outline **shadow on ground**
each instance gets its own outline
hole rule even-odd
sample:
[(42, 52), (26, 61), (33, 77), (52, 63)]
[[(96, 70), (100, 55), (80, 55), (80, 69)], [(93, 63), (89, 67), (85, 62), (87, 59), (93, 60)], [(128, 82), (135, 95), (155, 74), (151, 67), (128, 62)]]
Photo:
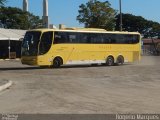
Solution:
[[(72, 65), (68, 66), (70, 65), (64, 65), (66, 66), (62, 66), (59, 68), (54, 68), (46, 66), (42, 66), (40, 67), (38, 66), (34, 67), (36, 66), (32, 67), (8, 67), (0, 68), (0, 71), (15, 71), (20, 70), (18, 71), (23, 70), (35, 70), (38, 69), (36, 70), (41, 69), (63, 69), (78, 68), (85, 68), (98, 67), (96, 68), (103, 67), (109, 67), (107, 68), (112, 67), (120, 67), (117, 65), (112, 66), (100, 65)], [(121, 65), (121, 67), (124, 66), (131, 65), (129, 64), (123, 64), (125, 65)]]

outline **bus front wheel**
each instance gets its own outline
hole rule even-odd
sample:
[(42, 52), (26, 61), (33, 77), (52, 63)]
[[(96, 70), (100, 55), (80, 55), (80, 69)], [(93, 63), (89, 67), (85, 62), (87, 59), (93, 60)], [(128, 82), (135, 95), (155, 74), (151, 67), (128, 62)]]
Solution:
[(109, 56), (106, 61), (106, 65), (111, 66), (115, 65), (114, 64), (114, 58), (111, 56)]
[(62, 64), (62, 59), (58, 57), (56, 57), (53, 61), (53, 68), (59, 68)]

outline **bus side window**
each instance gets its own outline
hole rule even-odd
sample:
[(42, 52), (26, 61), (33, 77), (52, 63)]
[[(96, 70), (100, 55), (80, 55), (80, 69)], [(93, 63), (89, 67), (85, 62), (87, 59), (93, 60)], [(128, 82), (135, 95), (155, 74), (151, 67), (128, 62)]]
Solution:
[(115, 33), (115, 35), (113, 34), (109, 34), (109, 38), (108, 36), (109, 40), (109, 41), (112, 45), (113, 44), (117, 43), (117, 35)]
[(90, 43), (90, 40), (89, 33), (80, 33), (79, 38), (79, 43)]
[(62, 43), (61, 42), (61, 34), (60, 36), (58, 32), (55, 32), (54, 39), (54, 44)]
[(133, 44), (139, 43), (140, 36), (138, 35), (132, 35), (132, 40)]
[(68, 42), (67, 33), (63, 32), (55, 32), (54, 43), (54, 44), (67, 43)]
[[(117, 36), (116, 39), (116, 43), (119, 44), (125, 44), (126, 42), (126, 38), (127, 36), (123, 34), (119, 34), (121, 35), (115, 35)], [(128, 41), (127, 40), (127, 42), (128, 42)]]
[[(97, 43), (97, 39), (98, 40), (96, 35), (93, 33), (91, 33), (89, 37), (91, 43)], [(88, 42), (89, 42), (89, 41), (88, 40)]]
[(103, 43), (104, 40), (102, 34), (98, 33), (93, 33), (92, 35), (91, 33), (90, 40), (91, 38), (91, 43), (95, 44), (99, 44)]
[(69, 36), (69, 43), (78, 43), (78, 41), (76, 33), (69, 33), (68, 38)]
[(109, 34), (102, 34), (103, 42), (104, 43), (110, 43), (111, 39)]
[(60, 38), (59, 39), (60, 35), (59, 37), (56, 33), (54, 39), (54, 44), (57, 44)]
[(53, 32), (44, 32), (41, 38), (41, 39), (39, 47), (39, 54), (41, 55), (47, 53), (51, 47), (53, 36)]

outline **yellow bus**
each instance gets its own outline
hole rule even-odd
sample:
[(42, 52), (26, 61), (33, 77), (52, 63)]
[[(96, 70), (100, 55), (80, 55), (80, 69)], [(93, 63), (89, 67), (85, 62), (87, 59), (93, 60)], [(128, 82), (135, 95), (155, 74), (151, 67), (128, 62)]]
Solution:
[(107, 31), (103, 29), (83, 28), (67, 28), (63, 29), (42, 29), (30, 30), (26, 32), (24, 39), (22, 43), (22, 53), (21, 60), (22, 64), (32, 65), (45, 66), (52, 66), (56, 68), (62, 66), (60, 65), (94, 64), (101, 64), (111, 66), (115, 64), (121, 65), (125, 62), (132, 62), (140, 60), (141, 48), (141, 37), (139, 33), (135, 32), (125, 32), (111, 31)]

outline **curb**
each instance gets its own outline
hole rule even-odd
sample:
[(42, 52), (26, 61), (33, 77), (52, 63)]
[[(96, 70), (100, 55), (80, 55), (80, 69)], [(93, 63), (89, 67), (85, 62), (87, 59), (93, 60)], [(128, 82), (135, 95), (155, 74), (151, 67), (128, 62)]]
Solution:
[(8, 61), (13, 60), (20, 61), (22, 59), (19, 58), (15, 58), (17, 59), (0, 59), (0, 61)]
[(12, 87), (10, 86), (14, 83), (11, 81), (9, 81), (5, 84), (0, 86), (0, 92), (10, 87)]

